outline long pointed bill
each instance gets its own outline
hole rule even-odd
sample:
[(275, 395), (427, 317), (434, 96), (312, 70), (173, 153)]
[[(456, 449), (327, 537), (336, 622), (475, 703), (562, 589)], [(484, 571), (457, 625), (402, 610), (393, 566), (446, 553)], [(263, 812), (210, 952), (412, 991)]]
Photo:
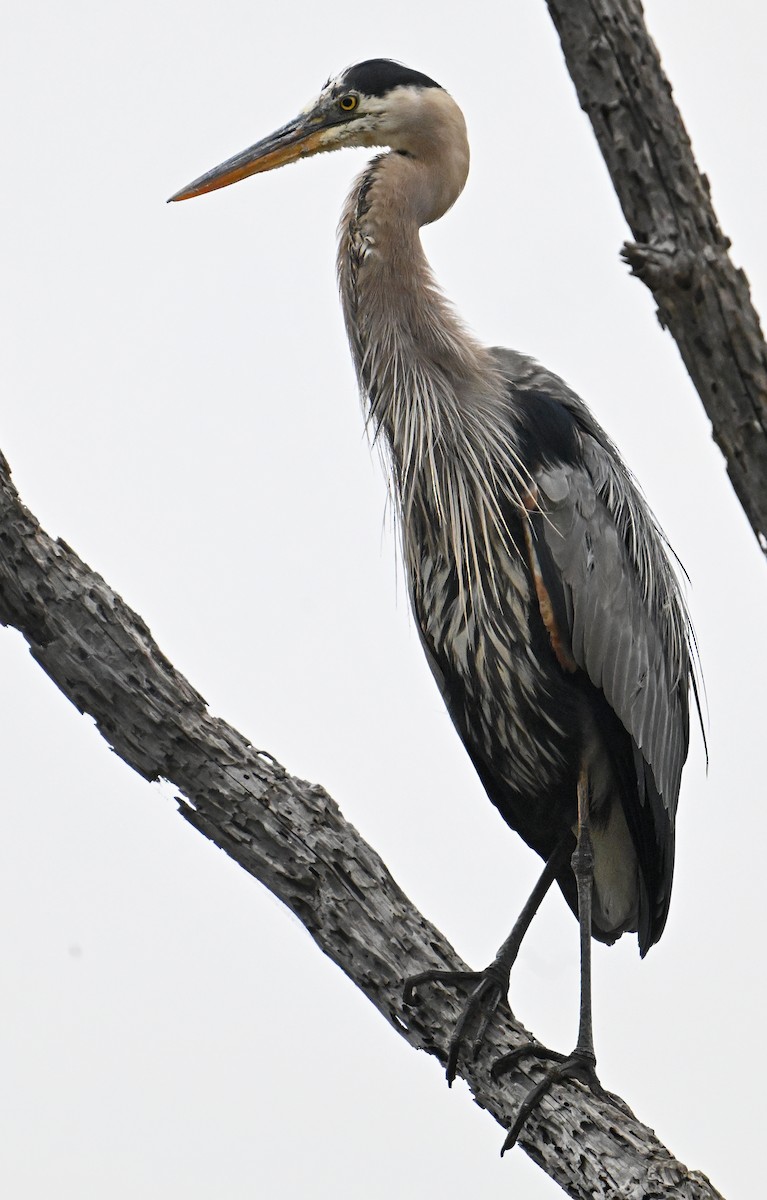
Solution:
[(271, 135), (212, 169), (170, 197), (168, 203), (189, 199), (227, 186), (251, 175), (268, 171), (316, 153), (328, 147), (328, 123), (321, 123), (301, 115)]

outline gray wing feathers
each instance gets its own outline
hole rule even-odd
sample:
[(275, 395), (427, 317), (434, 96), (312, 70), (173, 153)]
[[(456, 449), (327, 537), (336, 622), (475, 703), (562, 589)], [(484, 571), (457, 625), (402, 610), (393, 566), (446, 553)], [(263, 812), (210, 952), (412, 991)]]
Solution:
[[(583, 434), (583, 465), (557, 464), (540, 469), (536, 476), (543, 515), (538, 527), (561, 581), (569, 624), (572, 657), (604, 695), (650, 766), (657, 788), (673, 820), (688, 737), (687, 689), (690, 670), (687, 617), (678, 584), (668, 562), (662, 537), (627, 474), (620, 475), (604, 448), (594, 438)], [(632, 554), (632, 546), (650, 547), (652, 558), (647, 562)], [(654, 574), (648, 573), (648, 562), (652, 562)]]

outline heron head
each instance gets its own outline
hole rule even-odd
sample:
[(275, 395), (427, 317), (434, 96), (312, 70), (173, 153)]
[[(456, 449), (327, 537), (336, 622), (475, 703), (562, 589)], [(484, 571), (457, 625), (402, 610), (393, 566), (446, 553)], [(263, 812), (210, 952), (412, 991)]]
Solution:
[(267, 137), (204, 174), (172, 196), (171, 201), (185, 200), (223, 187), (254, 174), (271, 170), (302, 158), (351, 146), (385, 146), (404, 154), (421, 157), (459, 150), (468, 172), (468, 149), (465, 126), (460, 109), (440, 86), (427, 76), (388, 59), (372, 59), (353, 66), (328, 81), (317, 98), (311, 101), (297, 117)]

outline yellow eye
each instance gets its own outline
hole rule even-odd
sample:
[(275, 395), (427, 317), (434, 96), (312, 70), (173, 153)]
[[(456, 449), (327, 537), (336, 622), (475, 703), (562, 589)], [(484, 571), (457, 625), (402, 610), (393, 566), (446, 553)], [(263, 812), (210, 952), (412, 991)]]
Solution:
[(358, 97), (352, 94), (348, 94), (341, 97), (339, 101), (339, 105), (342, 110), (346, 112), (352, 111), (357, 107), (358, 101)]

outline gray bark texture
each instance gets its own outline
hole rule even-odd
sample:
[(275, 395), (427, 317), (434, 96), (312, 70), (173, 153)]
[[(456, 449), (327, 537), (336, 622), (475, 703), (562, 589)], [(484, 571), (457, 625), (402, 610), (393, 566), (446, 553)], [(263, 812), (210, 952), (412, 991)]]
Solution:
[[(412, 1045), (445, 1060), (448, 1039), (458, 1017), (458, 999), (452, 991), (431, 987), (415, 1010), (403, 1004), (403, 981), (427, 968), (466, 969), (448, 942), (409, 901), (374, 851), (345, 819), (324, 789), (297, 779), (225, 722), (210, 715), (202, 697), (162, 654), (142, 620), (62, 540), (53, 540), (21, 504), (5, 460), (0, 455), (0, 623), (20, 629), (35, 660), (81, 712), (90, 714), (109, 745), (146, 780), (169, 779), (179, 790), (180, 814), (276, 895), (300, 918), (319, 946), (365, 994), (398, 1033)], [(571, 1196), (580, 1200), (667, 1197), (677, 1200), (722, 1200), (705, 1176), (687, 1170), (628, 1109), (596, 1098), (575, 1083), (557, 1087), (529, 1120), (521, 1140), (524, 1149)], [(506, 1128), (532, 1083), (524, 1070), (495, 1083), (488, 1070), (499, 1056), (529, 1036), (505, 1008), (493, 1023), (478, 1060), (459, 1067), (478, 1104)]]
[(659, 322), (671, 332), (712, 424), (713, 437), (724, 454), (730, 479), (763, 551), (767, 552), (767, 350), (744, 272), (734, 267), (727, 253), (730, 243), (721, 231), (711, 201), (708, 181), (697, 168), (691, 145), (656, 48), (647, 31), (640, 0), (546, 0), (582, 107), (588, 115), (634, 240), (623, 248), (632, 272), (647, 285), (656, 300)]

